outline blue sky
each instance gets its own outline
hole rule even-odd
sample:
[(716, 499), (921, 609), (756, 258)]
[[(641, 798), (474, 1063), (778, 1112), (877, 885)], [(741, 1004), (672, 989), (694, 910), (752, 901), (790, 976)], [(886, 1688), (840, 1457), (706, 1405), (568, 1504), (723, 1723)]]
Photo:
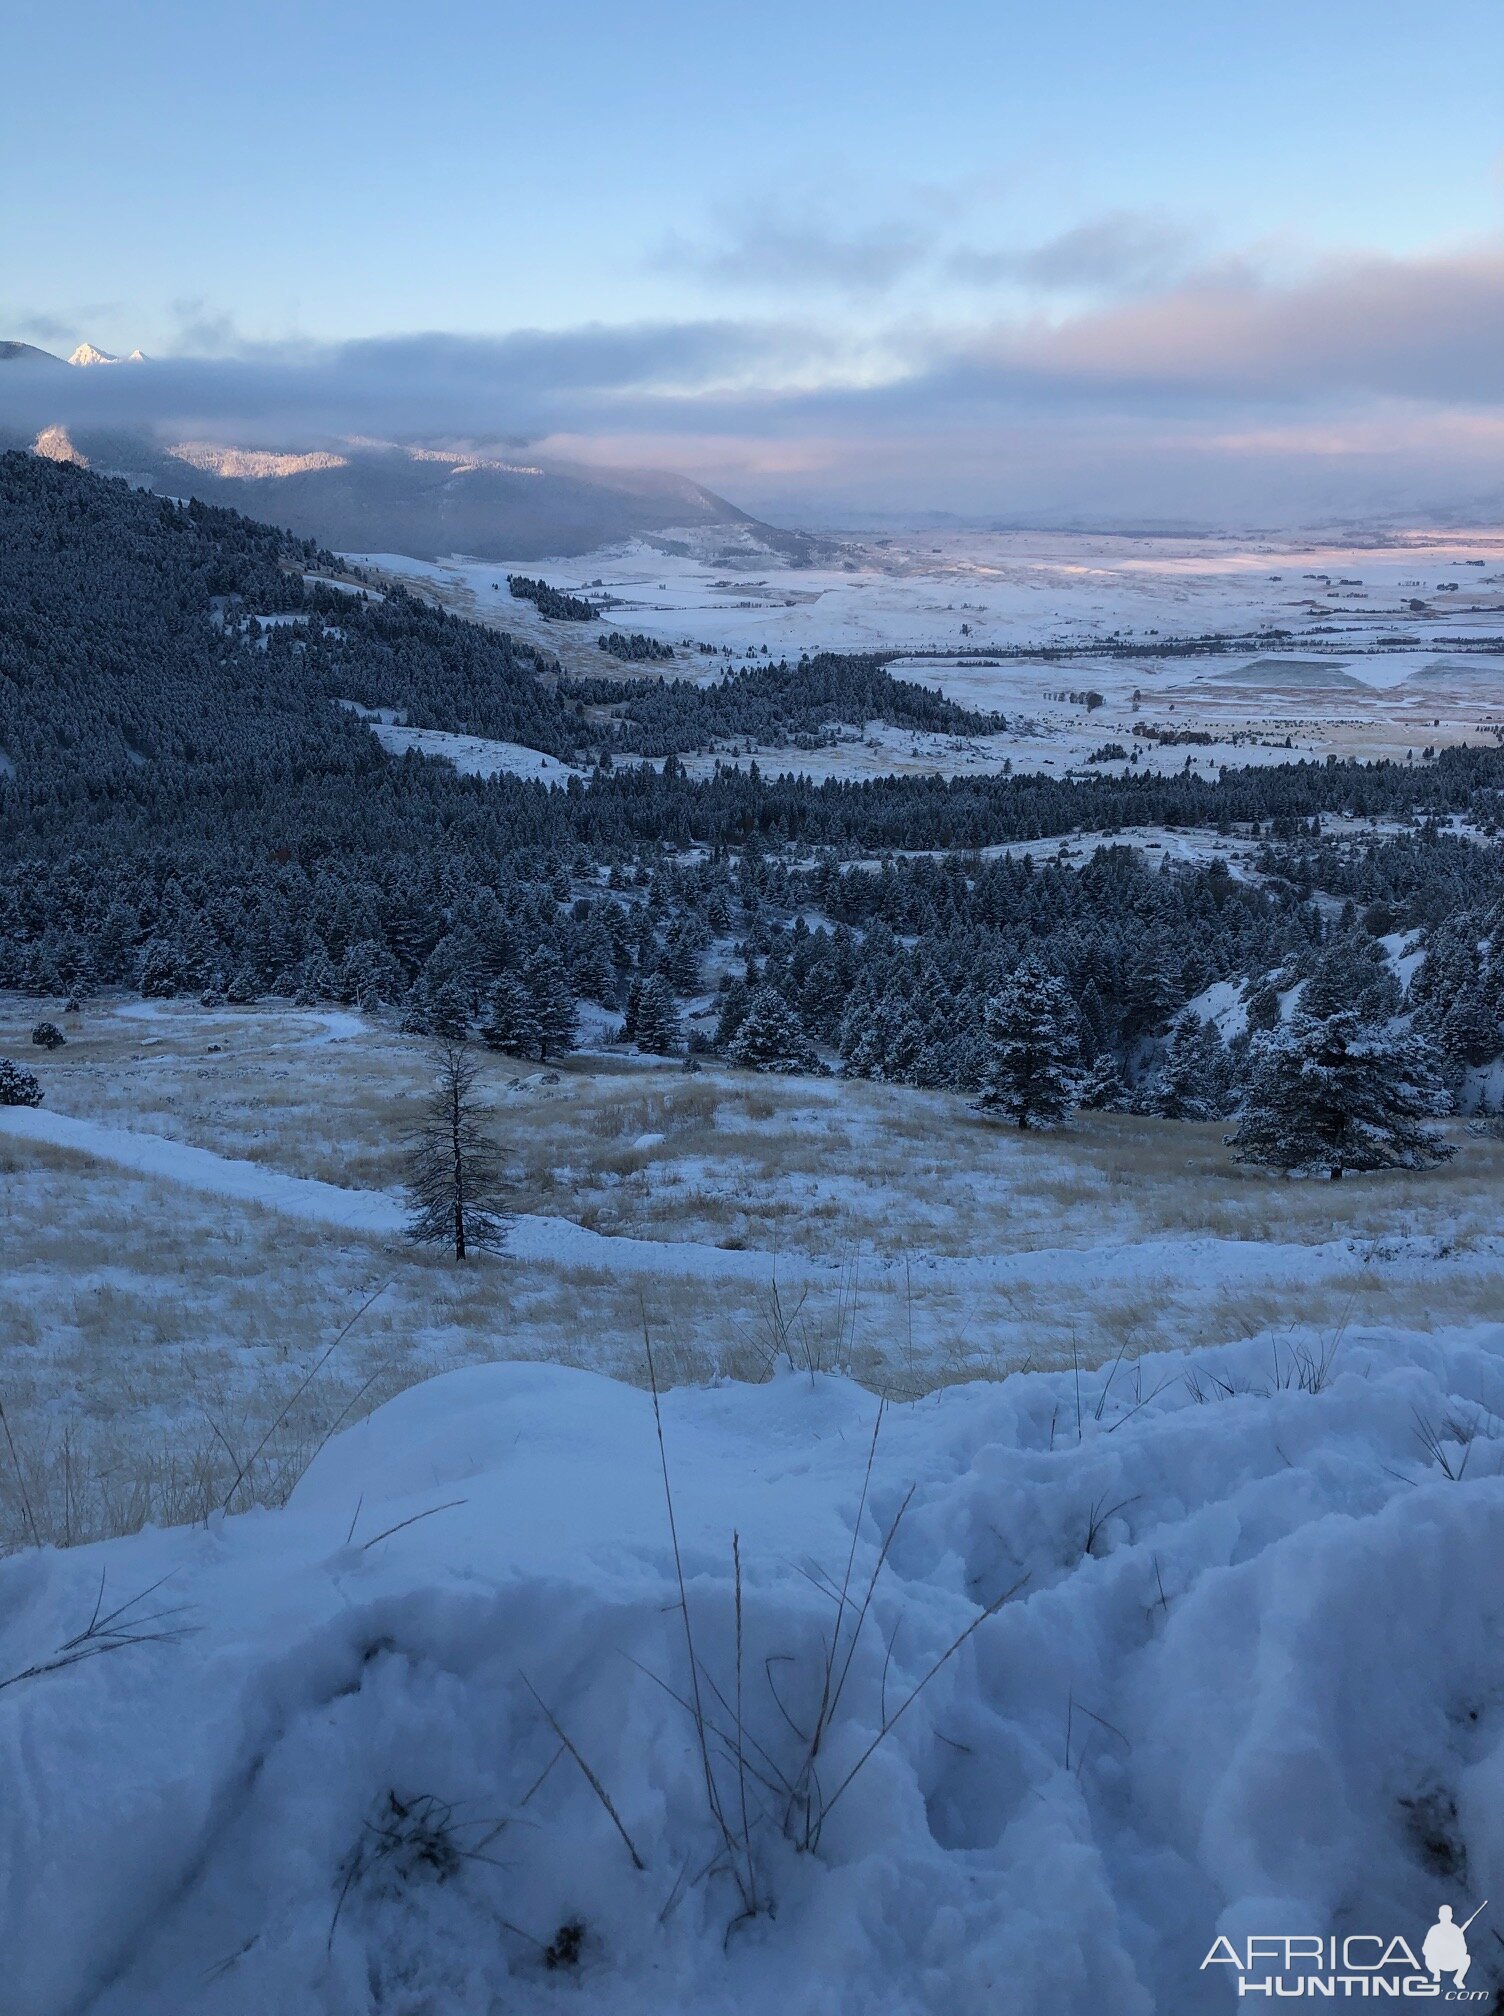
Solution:
[[(508, 434), (603, 458), (668, 461), (767, 498), (1002, 509), (1045, 475), (1041, 428), (1068, 441), (1057, 491), (1147, 455), (1167, 496), (1214, 442), (1260, 440), (1266, 475), (1316, 456), (1327, 479), (1350, 441), (1372, 488), (1376, 445), (1418, 478), (1423, 449), (1444, 481), (1483, 481), (1504, 396), (1487, 354), (1504, 348), (1504, 8), (1495, 0), (1266, 0), (1258, 7), (1062, 0), (1056, 5), (687, 5), (214, 7), (85, 4), (16, 10), (8, 20), (0, 332), (65, 350), (82, 338), (202, 367), (154, 380), (165, 421), (246, 432), (317, 428), (330, 368), (366, 389), (323, 417), (326, 430)], [(538, 332), (509, 410), (518, 332)], [(1439, 461), (1423, 439), (1428, 411), (1453, 445)], [(428, 352), (389, 338), (473, 338)]]

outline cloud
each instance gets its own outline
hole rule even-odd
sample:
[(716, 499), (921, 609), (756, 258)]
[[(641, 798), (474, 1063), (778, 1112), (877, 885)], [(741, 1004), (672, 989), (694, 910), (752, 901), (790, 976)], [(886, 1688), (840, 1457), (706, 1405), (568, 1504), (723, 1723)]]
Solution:
[(243, 346), (244, 341), (231, 315), (216, 310), (202, 297), (184, 297), (173, 301), (174, 339), (169, 346), (193, 354), (232, 354)]
[(998, 330), (973, 351), (978, 369), (1128, 397), (1295, 399), (1373, 394), (1451, 401), (1504, 401), (1504, 244), (1473, 251), (1418, 259), (1375, 258), (1329, 261), (1293, 283), (1274, 285), (1240, 273), (1204, 275), (1154, 295), (1088, 312), (1045, 330)]
[(77, 339), (76, 332), (81, 328), (106, 319), (118, 311), (119, 303), (104, 302), (85, 304), (65, 312), (13, 307), (0, 303), (0, 329), (6, 338), (18, 338), (41, 346), (64, 345), (70, 350)]
[(74, 426), (149, 426), (176, 431), (205, 431), (283, 445), (351, 436), (470, 438), (526, 435), (635, 401), (664, 398), (688, 403), (712, 390), (751, 396), (802, 372), (829, 371), (835, 346), (816, 332), (747, 321), (582, 326), (560, 332), (516, 331), (496, 338), (427, 332), (322, 345), (300, 342), (246, 345), (231, 355), (169, 355), (109, 373), (11, 368), (0, 375), (0, 420), (24, 427), (59, 420)]
[(867, 225), (839, 224), (806, 203), (793, 210), (761, 209), (723, 214), (711, 238), (699, 241), (676, 236), (665, 242), (652, 262), (663, 270), (689, 272), (709, 281), (738, 288), (835, 292), (849, 295), (880, 294), (927, 262), (934, 250), (933, 231), (920, 223), (891, 218)]
[[(1204, 516), (1346, 498), (1369, 510), (1381, 499), (1497, 496), (1504, 403), (1504, 244), (1490, 242), (1422, 257), (1330, 260), (1278, 281), (1245, 264), (1180, 273), (1171, 282), (1064, 312), (997, 315), (960, 324), (900, 319), (859, 332), (835, 320), (705, 319), (470, 336), (433, 332), (319, 345), (244, 345), (228, 355), (179, 356), (105, 372), (0, 365), (0, 422), (18, 428), (154, 425), (172, 436), (301, 451), (348, 439), (569, 444), (570, 453), (683, 468), (736, 497), (740, 483), (798, 515), (797, 500), (982, 510), (1104, 511), (1193, 509)], [(1128, 245), (1145, 257), (1147, 241), (1126, 228), (1068, 255), (1099, 272)]]
[(1187, 268), (1195, 240), (1187, 227), (1167, 217), (1141, 212), (1117, 211), (1084, 222), (1039, 244), (1019, 250), (983, 251), (963, 246), (948, 254), (945, 270), (955, 278), (978, 285), (1009, 281), (1044, 290), (1077, 291), (1119, 291), (1166, 283)]
[(722, 209), (706, 238), (672, 237), (650, 262), (662, 270), (690, 273), (709, 283), (734, 288), (870, 296), (889, 294), (909, 280), (987, 287), (1007, 285), (1052, 292), (1113, 292), (1166, 284), (1188, 267), (1196, 240), (1188, 226), (1160, 213), (1119, 210), (1094, 217), (1039, 243), (993, 249), (969, 242), (963, 228), (980, 197), (975, 190), (916, 184), (887, 216), (860, 222), (861, 195), (846, 191), (838, 215), (828, 190), (812, 190), (784, 204)]

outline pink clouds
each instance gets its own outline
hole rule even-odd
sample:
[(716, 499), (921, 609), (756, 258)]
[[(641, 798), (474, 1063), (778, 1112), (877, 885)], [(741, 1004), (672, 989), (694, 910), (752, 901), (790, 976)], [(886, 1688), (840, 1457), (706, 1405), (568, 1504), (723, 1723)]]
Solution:
[(962, 325), (714, 320), (461, 337), (437, 333), (159, 361), (120, 372), (0, 369), (0, 425), (32, 435), (44, 425), (153, 425), (244, 445), (303, 450), (356, 435), (409, 440), (504, 440), (571, 459), (680, 468), (745, 501), (795, 517), (928, 507), (990, 513), (1310, 517), (1334, 510), (1504, 510), (1504, 244), (1493, 241), (1410, 257), (1352, 256), (1276, 277), (1249, 262), (1207, 269), (1070, 314), (1001, 317)]

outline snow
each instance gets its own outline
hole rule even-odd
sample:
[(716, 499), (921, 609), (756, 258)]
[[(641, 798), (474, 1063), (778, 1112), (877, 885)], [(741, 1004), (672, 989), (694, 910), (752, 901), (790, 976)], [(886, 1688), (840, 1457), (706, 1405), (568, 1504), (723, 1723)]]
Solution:
[(147, 1133), (124, 1130), (40, 1108), (0, 1108), (0, 1135), (24, 1136), (185, 1187), (337, 1227), (383, 1234), (399, 1231), (404, 1219), (399, 1201), (379, 1192), (348, 1189), (314, 1179), (291, 1176), (259, 1164), (220, 1155), (212, 1151)]
[(369, 585), (322, 573), (305, 572), (302, 577), (306, 585), (326, 587), (362, 599), (380, 603), (386, 599), (383, 593)]
[(486, 777), (502, 774), (526, 777), (552, 785), (590, 774), (543, 752), (510, 742), (376, 721), (372, 723), (373, 731), (383, 747), (397, 756), (411, 751), (450, 762), (461, 774)]
[[(1498, 535), (1399, 534), (1374, 549), (1245, 538), (1168, 538), (1040, 532), (930, 534), (845, 542), (821, 566), (783, 566), (775, 556), (724, 552), (721, 533), (625, 542), (576, 559), (523, 565), (564, 591), (612, 599), (598, 623), (550, 623), (505, 587), (511, 563), (362, 554), (353, 557), (485, 623), (518, 633), (577, 674), (631, 676), (632, 667), (602, 666), (595, 641), (608, 627), (639, 631), (683, 650), (671, 673), (704, 681), (734, 667), (824, 650), (881, 652), (895, 671), (971, 707), (1006, 714), (1010, 732), (985, 739), (909, 733), (873, 723), (833, 747), (808, 753), (764, 748), (732, 760), (823, 778), (918, 772), (1072, 771), (1111, 741), (1137, 753), (1137, 771), (1217, 770), (1332, 754), (1403, 760), (1429, 746), (1472, 741), (1504, 723), (1504, 652), (1483, 648), (1504, 634), (1504, 573), (1463, 576), (1466, 594), (1438, 596), (1418, 615), (1408, 601), (1473, 558), (1504, 559)], [(1163, 657), (1164, 643), (1217, 636), (1250, 638), (1272, 625), (1289, 633), (1289, 643)], [(1207, 743), (1157, 742), (1147, 730), (1207, 734)], [(1068, 694), (1098, 691), (1104, 703), (1090, 711)], [(1092, 766), (1101, 775), (1123, 771), (1123, 760)], [(715, 759), (688, 758), (696, 774)]]
[(1187, 1003), (1187, 1008), (1203, 1021), (1214, 1025), (1224, 1043), (1247, 1031), (1247, 1008), (1242, 999), (1242, 987), (1238, 982), (1220, 981), (1212, 984)]
[(1422, 932), (1417, 929), (1406, 932), (1387, 934), (1379, 939), (1386, 958), (1403, 992), (1408, 992), (1411, 980), (1425, 959), (1425, 951), (1421, 944)]
[[(1461, 1252), (1431, 1237), (1339, 1238), (1313, 1243), (1202, 1236), (1113, 1239), (1085, 1247), (1039, 1246), (1015, 1253), (938, 1254), (922, 1249), (862, 1256), (867, 1287), (906, 1284), (914, 1277), (973, 1292), (1049, 1294), (1092, 1284), (1107, 1268), (1118, 1291), (1139, 1290), (1168, 1306), (1187, 1289), (1233, 1293), (1303, 1282), (1352, 1266), (1379, 1266), (1390, 1279), (1455, 1281), (1460, 1273), (1488, 1281), (1499, 1271), (1504, 1241), (1482, 1238)], [(400, 1236), (408, 1218), (401, 1196), (299, 1176), (153, 1134), (70, 1116), (43, 1108), (0, 1108), (0, 1136), (41, 1142), (195, 1191), (269, 1210), (303, 1222), (390, 1239)], [(565, 1218), (530, 1212), (515, 1218), (507, 1238), (504, 1260), (519, 1266), (599, 1267), (630, 1278), (771, 1283), (792, 1268), (840, 1275), (847, 1259), (600, 1233)], [(633, 1144), (647, 1152), (663, 1137), (645, 1132)]]
[[(1504, 1624), (1504, 1329), (1429, 1337), (1360, 1333), (1306, 1357), (1252, 1342), (1151, 1357), (1139, 1365), (954, 1387), (876, 1417), (871, 1394), (830, 1377), (669, 1392), (662, 1427), (704, 1712), (719, 1731), (736, 1726), (735, 1536), (741, 1559), (746, 1834), (734, 1757), (710, 1739), (730, 1848), (708, 1809), (651, 1400), (641, 1391), (578, 1370), (505, 1364), (470, 1368), (412, 1389), (322, 1449), (285, 1509), (0, 1563), (0, 1678), (44, 1664), (95, 1612), (160, 1618), (140, 1642), (6, 1687), (0, 1733), (7, 2008), (14, 2016), (366, 2012), (764, 2012), (1188, 2016), (1229, 2006), (1232, 1988), (1200, 1965), (1216, 1934), (1383, 1932), (1419, 1945), (1442, 1899), (1464, 1919), (1504, 1878), (1504, 1723), (1496, 1651)], [(850, 1666), (818, 1760), (826, 1817), (811, 1851), (797, 1852), (784, 1823), (832, 1632)], [(445, 1801), (473, 1858), (434, 1863), (374, 1852), (388, 1799)], [(569, 1922), (584, 1928), (578, 1967), (546, 1968), (539, 1946)], [(1475, 1935), (1474, 1988), (1494, 1985), (1498, 1959)], [(552, 1733), (550, 1714), (605, 1796)]]
[[(744, 652), (767, 645), (773, 658), (806, 650), (971, 650), (1022, 644), (1083, 645), (1121, 634), (1139, 639), (1246, 633), (1270, 623), (1319, 638), (1322, 650), (1346, 647), (1338, 664), (1363, 680), (1362, 653), (1398, 630), (1413, 638), (1417, 668), (1446, 655), (1446, 640), (1500, 634), (1503, 602), (1497, 574), (1463, 577), (1466, 592), (1430, 601), (1423, 617), (1407, 606), (1467, 558), (1504, 561), (1499, 534), (1400, 534), (1375, 547), (1237, 537), (1166, 537), (1031, 531), (912, 534), (885, 540), (852, 538), (823, 565), (786, 567), (775, 556), (723, 553), (724, 536), (678, 535), (625, 541), (579, 558), (511, 563), (452, 558), (430, 563), (392, 554), (349, 555), (360, 565), (427, 582), (482, 616), (502, 615), (517, 628), (532, 620), (508, 594), (506, 574), (521, 569), (569, 593), (612, 596), (606, 623), (676, 643), (687, 637)], [(593, 627), (551, 625), (545, 635), (577, 630), (594, 645)], [(1341, 586), (1342, 577), (1361, 576), (1360, 593)]]
[[(286, 1025), (289, 1034), (271, 1047), (284, 1048), (313, 1044), (318, 1045), (349, 1041), (365, 1033), (368, 1025), (359, 1014), (344, 1009), (309, 1009), (279, 1010), (277, 1019)], [(127, 1000), (114, 1004), (110, 1012), (122, 1020), (161, 1024), (165, 1030), (176, 1032), (183, 1025), (183, 1004), (176, 1000)], [(195, 1007), (189, 1010), (194, 1026), (212, 1034), (219, 1030), (239, 1030), (246, 1020), (244, 1010), (229, 1007), (214, 1009)]]
[[(1146, 855), (1198, 867), (1220, 861), (1234, 880), (1249, 881), (1256, 879), (1255, 863), (1263, 842), (1220, 834), (1209, 828), (1185, 829), (1145, 825), (997, 843), (965, 852), (983, 860), (1031, 858), (1037, 862), (1063, 866), (1088, 866), (1100, 848), (1126, 848)], [(878, 871), (886, 857), (949, 859), (945, 850), (893, 849), (888, 857), (868, 856), (841, 863), (842, 871)]]

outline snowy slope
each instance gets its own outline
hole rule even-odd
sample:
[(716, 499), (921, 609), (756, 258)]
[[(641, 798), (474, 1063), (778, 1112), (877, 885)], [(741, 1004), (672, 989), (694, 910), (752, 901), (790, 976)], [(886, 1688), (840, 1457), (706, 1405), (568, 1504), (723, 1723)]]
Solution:
[[(833, 2016), (942, 2011), (948, 2016), (1174, 2016), (1232, 2006), (1226, 1974), (1199, 1970), (1216, 1934), (1380, 1932), (1418, 1945), (1443, 1900), (1462, 1918), (1504, 1887), (1504, 1476), (1504, 1329), (1441, 1338), (1346, 1337), (1324, 1369), (1244, 1344), (1082, 1377), (1039, 1374), (945, 1391), (887, 1413), (873, 1449), (874, 1400), (853, 1384), (800, 1377), (666, 1395), (664, 1433), (704, 1713), (724, 1830), (710, 1816), (650, 1398), (584, 1372), (515, 1364), (469, 1369), (411, 1390), (322, 1451), (285, 1510), (0, 1564), (0, 1679), (46, 1663), (97, 1611), (149, 1640), (7, 1684), (0, 1694), (0, 1896), (11, 2016), (404, 2012)], [(832, 1631), (847, 1675), (816, 1766), (826, 1819), (812, 1850), (791, 1844), (786, 1781), (797, 1783)], [(734, 1533), (742, 1556), (742, 1790), (737, 1767)], [(578, 1964), (548, 1967), (543, 1950), (568, 1923), (583, 1928)], [(1475, 1936), (1474, 1988), (1499, 1980), (1495, 1941)], [(916, 1697), (922, 1678), (969, 1626), (974, 1632)]]
[(450, 762), (462, 775), (493, 776), (501, 774), (523, 776), (551, 784), (565, 783), (569, 777), (589, 774), (533, 748), (505, 741), (387, 723), (375, 723), (372, 730), (384, 748), (397, 756), (411, 751)]

